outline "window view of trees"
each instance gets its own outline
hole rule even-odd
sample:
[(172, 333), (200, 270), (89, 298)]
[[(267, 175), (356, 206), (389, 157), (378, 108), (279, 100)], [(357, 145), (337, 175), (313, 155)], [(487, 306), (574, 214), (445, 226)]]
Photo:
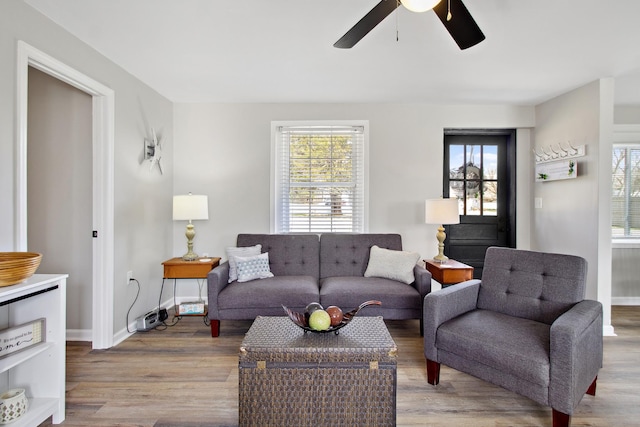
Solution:
[(640, 145), (630, 145), (626, 146), (614, 146), (612, 158), (612, 236), (617, 238), (630, 237), (640, 237)]
[(364, 126), (346, 125), (301, 125), (279, 127), (276, 139), (278, 146), (276, 163), (277, 193), (275, 204), (277, 222), (276, 229), (280, 232), (362, 232), (364, 225), (364, 151), (365, 131)]
[(450, 150), (450, 166), (449, 170), (450, 184), (450, 196), (455, 196), (460, 202), (460, 215), (472, 215), (497, 216), (497, 146), (489, 145), (451, 145)]
[[(353, 142), (351, 137), (347, 135), (317, 134), (293, 135), (290, 139), (289, 159), (290, 181), (290, 208), (292, 221), (312, 221), (322, 227), (330, 225), (334, 221), (344, 222), (352, 216), (354, 179), (353, 156)], [(349, 218), (338, 219), (337, 216)]]

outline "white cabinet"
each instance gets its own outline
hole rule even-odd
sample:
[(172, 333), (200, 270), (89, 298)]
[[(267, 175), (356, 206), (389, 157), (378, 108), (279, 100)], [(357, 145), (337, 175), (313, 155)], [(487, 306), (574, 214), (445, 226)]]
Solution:
[(18, 352), (12, 353), (0, 359), (0, 392), (14, 388), (24, 388), (29, 401), (29, 408), (26, 414), (10, 425), (14, 427), (29, 427), (36, 426), (51, 416), (54, 424), (58, 424), (65, 420), (65, 357), (66, 347), (66, 275), (37, 274), (20, 284), (0, 288), (0, 330), (21, 325), (42, 318), (46, 319), (45, 329), (46, 333), (45, 341)]

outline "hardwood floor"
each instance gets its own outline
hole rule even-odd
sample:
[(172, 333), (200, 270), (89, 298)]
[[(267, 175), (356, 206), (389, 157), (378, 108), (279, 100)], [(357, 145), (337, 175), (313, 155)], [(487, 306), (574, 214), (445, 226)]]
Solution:
[[(92, 351), (88, 344), (69, 342), (67, 346), (66, 415), (65, 426), (220, 427), (238, 425), (238, 348), (251, 323), (245, 321), (221, 322), (221, 337), (212, 340), (209, 328), (198, 318), (185, 318), (174, 327), (137, 334), (112, 349)], [(446, 367), (442, 367), (440, 384), (434, 387), (427, 383), (425, 364), (417, 321), (389, 321), (388, 327), (398, 347), (397, 426), (551, 426), (551, 410), (525, 398)], [(596, 397), (585, 396), (572, 417), (572, 426), (640, 426), (640, 307), (618, 307), (613, 307), (613, 324), (618, 337), (605, 337), (604, 368), (600, 371)]]

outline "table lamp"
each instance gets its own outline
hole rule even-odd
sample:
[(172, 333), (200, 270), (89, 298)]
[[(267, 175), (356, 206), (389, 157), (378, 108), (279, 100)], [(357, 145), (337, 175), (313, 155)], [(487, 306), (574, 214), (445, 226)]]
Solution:
[(184, 220), (189, 221), (187, 225), (185, 235), (187, 238), (187, 244), (188, 250), (186, 254), (181, 257), (186, 261), (192, 261), (198, 258), (198, 255), (193, 252), (193, 239), (195, 236), (195, 229), (192, 220), (208, 220), (208, 199), (206, 195), (193, 195), (190, 193), (187, 195), (177, 195), (173, 197), (173, 221)]
[(449, 259), (444, 254), (444, 241), (446, 237), (445, 231), (443, 225), (455, 224), (459, 224), (460, 220), (459, 218), (458, 201), (454, 198), (441, 198), (439, 199), (429, 199), (425, 201), (425, 223), (439, 225), (436, 235), (438, 242), (438, 253), (433, 259), (437, 262), (444, 263)]

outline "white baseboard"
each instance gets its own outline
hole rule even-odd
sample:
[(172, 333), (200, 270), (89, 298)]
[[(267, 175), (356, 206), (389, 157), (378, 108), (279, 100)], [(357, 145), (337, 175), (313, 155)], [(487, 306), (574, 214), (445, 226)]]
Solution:
[(66, 329), (66, 341), (77, 341), (92, 342), (92, 329)]
[(612, 305), (621, 305), (625, 306), (632, 305), (640, 305), (640, 297), (612, 297), (611, 302)]
[(612, 325), (603, 325), (603, 336), (617, 336), (614, 331), (614, 329)]

